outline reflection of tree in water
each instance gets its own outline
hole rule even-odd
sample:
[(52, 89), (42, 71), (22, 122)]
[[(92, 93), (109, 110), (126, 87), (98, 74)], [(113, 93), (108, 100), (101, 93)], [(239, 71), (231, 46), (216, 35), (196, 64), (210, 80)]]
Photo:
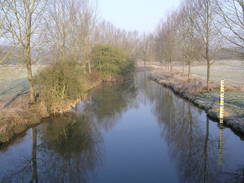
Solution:
[(156, 99), (156, 95), (153, 94), (158, 91), (156, 90), (161, 87), (160, 86), (155, 84), (155, 82), (150, 80), (148, 80), (148, 78), (150, 75), (150, 73), (148, 72), (140, 72), (135, 75), (135, 84), (138, 89), (139, 95), (137, 96), (139, 101), (146, 105), (149, 103), (151, 103)]
[(72, 113), (68, 113), (59, 117), (55, 117), (52, 121), (46, 124), (43, 129), (43, 133), (42, 137), (43, 141), (40, 151), (40, 160), (43, 168), (42, 173), (42, 177), (46, 177), (49, 182), (88, 182), (90, 172), (96, 168), (99, 158), (99, 148), (98, 143), (100, 142), (100, 138), (99, 134), (97, 130), (92, 124), (93, 123), (89, 117), (84, 114)]
[[(96, 123), (106, 129), (108, 129), (112, 127), (121, 113), (126, 110), (138, 100), (137, 92), (143, 93), (139, 97), (144, 97), (145, 101), (153, 104), (153, 111), (157, 117), (161, 132), (162, 137), (167, 140), (170, 148), (170, 154), (174, 158), (180, 174), (181, 182), (241, 182), (242, 178), (239, 173), (224, 174), (218, 167), (218, 140), (211, 136), (209, 122), (206, 118), (204, 125), (198, 122), (198, 111), (189, 104), (173, 95), (171, 91), (165, 89), (151, 81), (146, 81), (147, 74), (142, 74), (135, 77), (135, 85), (133, 81), (110, 86), (102, 87), (94, 93), (89, 101), (85, 102), (84, 109), (80, 114), (76, 112), (66, 114), (62, 116), (55, 117), (37, 129), (32, 129), (32, 148), (29, 157), (24, 160), (21, 167), (7, 175), (1, 182), (39, 182), (70, 182), (89, 182), (89, 178), (100, 162), (99, 162), (101, 143), (101, 137), (97, 128)], [(138, 92), (134, 85), (140, 90)], [(240, 168), (239, 172), (244, 169)]]
[(96, 124), (106, 129), (108, 129), (112, 127), (116, 121), (116, 118), (131, 105), (133, 105), (133, 100), (136, 96), (136, 90), (133, 81), (124, 82), (102, 87), (94, 92), (90, 100), (84, 103), (83, 111), (73, 112), (67, 113), (63, 115), (54, 117), (48, 120), (38, 128), (38, 131), (33, 130), (32, 147), (31, 157), (27, 157), (21, 164), (21, 167), (7, 175), (6, 174), (5, 182), (10, 182), (13, 180), (25, 180), (19, 182), (39, 182), (53, 182), (89, 182), (89, 178), (100, 162), (101, 137)]
[(15, 170), (11, 170), (10, 172), (5, 172), (5, 176), (0, 179), (0, 182), (8, 183), (13, 182), (27, 182), (34, 183), (38, 182), (37, 161), (37, 130), (38, 129), (35, 128), (31, 129), (32, 133), (32, 143), (31, 156), (29, 157), (21, 157), (22, 161), (20, 163), (21, 166), (18, 165), (20, 164), (15, 164)]
[(38, 129), (34, 128), (32, 130), (32, 158), (31, 163), (32, 173), (32, 177), (30, 182), (35, 183), (33, 182), (38, 182), (38, 178), (37, 165), (38, 167), (37, 162), (37, 130)]
[[(227, 182), (231, 180), (235, 177), (234, 173), (226, 174), (219, 168), (218, 159), (218, 140), (210, 134), (209, 120), (205, 116), (200, 119), (198, 109), (191, 107), (191, 104), (177, 97), (169, 90), (164, 88), (159, 85), (151, 83), (149, 80), (148, 84), (144, 84), (144, 93), (154, 104), (154, 108), (153, 110), (158, 119), (158, 122), (161, 129), (161, 134), (166, 141), (167, 141), (170, 148), (170, 154), (175, 160), (181, 180), (181, 182)], [(206, 119), (205, 125), (198, 122), (204, 118)], [(237, 182), (240, 182), (241, 177), (240, 173)]]
[(101, 126), (107, 130), (112, 128), (115, 123), (122, 113), (123, 112), (127, 110), (132, 104), (133, 106), (133, 101), (135, 98), (137, 94), (134, 84), (133, 80), (132, 80), (124, 82), (118, 83), (116, 83), (111, 85), (107, 85), (103, 86), (96, 91), (92, 96), (90, 100), (85, 104), (84, 110), (95, 118), (99, 126)]
[(84, 114), (72, 113), (68, 113), (61, 116), (54, 117), (48, 122), (39, 127), (38, 132), (34, 127), (33, 132), (32, 141), (32, 150), (31, 157), (26, 158), (22, 163), (20, 168), (15, 168), (18, 170), (12, 172), (4, 178), (4, 182), (15, 182), (16, 179), (20, 182), (89, 182), (89, 177), (98, 165), (100, 162), (99, 155), (100, 157), (99, 145), (101, 141), (101, 138), (91, 119)]
[(54, 151), (58, 153), (65, 158), (69, 158), (69, 156), (75, 155), (79, 155), (83, 150), (87, 151), (92, 150), (94, 145), (98, 139), (94, 137), (94, 126), (92, 126), (92, 123), (89, 118), (85, 114), (71, 113), (67, 113), (61, 116), (53, 118), (48, 124), (46, 122), (46, 126), (44, 129), (44, 134), (43, 139), (48, 149), (52, 149)]

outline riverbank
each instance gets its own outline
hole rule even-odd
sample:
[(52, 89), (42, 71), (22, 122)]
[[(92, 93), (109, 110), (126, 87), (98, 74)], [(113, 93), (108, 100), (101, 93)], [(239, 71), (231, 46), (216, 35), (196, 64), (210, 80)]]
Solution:
[[(219, 122), (219, 89), (220, 87), (218, 83), (212, 82), (210, 83), (211, 91), (207, 92), (206, 87), (205, 80), (199, 77), (191, 77), (188, 81), (187, 75), (181, 72), (176, 71), (170, 72), (166, 70), (162, 69), (158, 69), (151, 72), (150, 79), (165, 87), (169, 88), (176, 94), (189, 101), (198, 107), (206, 111), (207, 115), (212, 119)], [(244, 136), (244, 91), (242, 86), (232, 85), (226, 85), (225, 104), (224, 124), (232, 129), (236, 133), (241, 136)]]
[(0, 145), (7, 144), (11, 142), (16, 137), (21, 134), (28, 130), (28, 129), (41, 123), (41, 119), (60, 114), (67, 112), (73, 108), (79, 103), (86, 100), (93, 89), (100, 85), (103, 81), (99, 79), (90, 84), (86, 89), (86, 90), (80, 97), (75, 100), (67, 100), (61, 105), (60, 110), (53, 113), (49, 113), (44, 105), (41, 101), (37, 100), (37, 103), (32, 105), (28, 104), (29, 98), (29, 93), (24, 94), (15, 99), (8, 107), (0, 110)]

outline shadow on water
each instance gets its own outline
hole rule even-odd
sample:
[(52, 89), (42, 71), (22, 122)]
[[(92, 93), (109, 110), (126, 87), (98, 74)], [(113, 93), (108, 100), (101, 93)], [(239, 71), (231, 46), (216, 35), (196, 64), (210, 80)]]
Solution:
[[(147, 79), (148, 73), (142, 72), (136, 74), (134, 80), (121, 83), (103, 85), (96, 90), (87, 101), (82, 103), (66, 114), (50, 118), (37, 127), (30, 130), (16, 143), (0, 151), (0, 182), (88, 182), (129, 182), (163, 182), (167, 180), (174, 182), (212, 182), (243, 182), (244, 164), (243, 156), (244, 152), (244, 143), (228, 129), (214, 123), (207, 118), (205, 113), (184, 100), (177, 97), (169, 90)], [(169, 169), (172, 174), (164, 175)], [(144, 139), (141, 144), (139, 139)], [(125, 155), (122, 151), (128, 151)], [(119, 153), (118, 157), (113, 153)], [(144, 147), (144, 151), (139, 150)], [(148, 163), (152, 163), (149, 167)]]

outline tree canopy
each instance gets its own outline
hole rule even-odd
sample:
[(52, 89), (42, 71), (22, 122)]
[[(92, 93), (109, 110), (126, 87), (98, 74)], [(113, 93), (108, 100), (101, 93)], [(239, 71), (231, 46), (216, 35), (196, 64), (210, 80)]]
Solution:
[(116, 77), (123, 76), (126, 74), (130, 73), (134, 67), (133, 68), (133, 63), (129, 56), (129, 55), (124, 49), (111, 45), (95, 45), (93, 49), (91, 55), (91, 59), (94, 67), (97, 71), (101, 72), (104, 76), (109, 77)]

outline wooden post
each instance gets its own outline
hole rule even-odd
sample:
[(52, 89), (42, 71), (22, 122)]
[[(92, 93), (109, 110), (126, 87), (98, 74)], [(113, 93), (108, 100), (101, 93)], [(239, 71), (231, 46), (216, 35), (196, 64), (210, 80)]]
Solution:
[(220, 93), (220, 111), (219, 112), (220, 124), (223, 124), (224, 118), (224, 96), (225, 92), (224, 85), (224, 80), (221, 80)]

